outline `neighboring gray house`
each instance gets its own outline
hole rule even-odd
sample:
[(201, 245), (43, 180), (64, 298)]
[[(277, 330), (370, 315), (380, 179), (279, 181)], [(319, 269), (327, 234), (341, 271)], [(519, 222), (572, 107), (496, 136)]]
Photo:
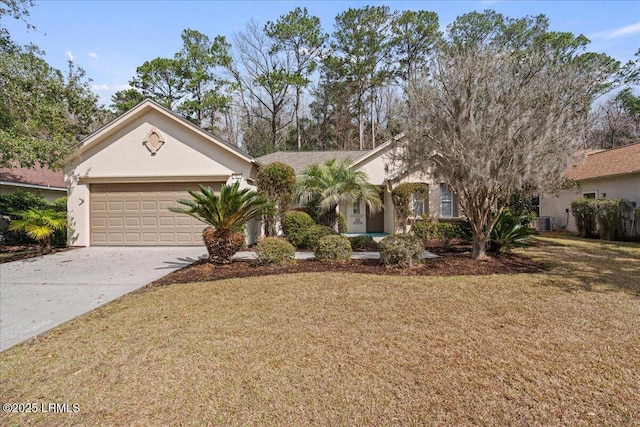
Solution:
[(52, 202), (61, 197), (67, 196), (67, 188), (62, 170), (57, 172), (47, 168), (37, 166), (32, 168), (0, 168), (0, 194), (4, 194), (19, 190), (27, 191), (36, 194), (42, 195), (48, 202)]
[(597, 199), (624, 199), (629, 201), (635, 206), (640, 205), (640, 143), (634, 144), (612, 149), (594, 151), (587, 155), (584, 163), (576, 165), (565, 172), (566, 178), (576, 181), (579, 185), (578, 190), (563, 190), (558, 195), (546, 194), (540, 196), (540, 217), (547, 224), (541, 224), (543, 229), (562, 229), (573, 232), (577, 231), (574, 218), (570, 211), (571, 201), (583, 197)]

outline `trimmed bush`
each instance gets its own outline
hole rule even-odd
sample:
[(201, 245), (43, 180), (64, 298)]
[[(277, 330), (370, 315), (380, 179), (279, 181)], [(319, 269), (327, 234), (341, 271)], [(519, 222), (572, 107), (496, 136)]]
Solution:
[(345, 217), (342, 213), (338, 213), (337, 221), (338, 225), (338, 232), (341, 233), (346, 233), (347, 231), (347, 223)]
[(270, 237), (264, 239), (255, 246), (259, 264), (274, 264), (295, 263), (295, 250), (294, 246), (284, 239), (274, 237)]
[(444, 248), (448, 248), (452, 239), (459, 239), (467, 241), (471, 240), (472, 235), (470, 225), (468, 222), (440, 222), (427, 218), (414, 221), (411, 228), (412, 233), (424, 242), (431, 240), (442, 240)]
[(339, 234), (335, 230), (330, 227), (323, 225), (314, 225), (308, 228), (304, 233), (302, 244), (302, 247), (315, 250), (316, 247), (322, 237)]
[[(608, 200), (598, 200), (595, 205), (596, 207), (596, 217), (600, 238), (604, 240), (616, 241), (625, 240), (629, 238), (627, 231), (627, 221), (629, 224), (633, 214), (633, 209), (631, 205), (628, 201), (621, 199), (612, 199)], [(628, 225), (630, 229), (631, 224)]]
[(356, 236), (349, 238), (352, 250), (357, 250), (378, 251), (378, 244), (374, 240), (372, 236), (364, 235)]
[(414, 261), (422, 261), (423, 246), (421, 240), (417, 236), (410, 234), (396, 234), (385, 237), (379, 244), (380, 259), (383, 264), (387, 266), (396, 266), (402, 268), (412, 268)]
[(301, 247), (303, 244), (305, 232), (309, 228), (315, 225), (314, 220), (307, 213), (299, 211), (289, 211), (284, 214), (282, 221), (282, 226), (283, 232), (288, 239), (290, 243), (296, 247)]
[(348, 239), (339, 235), (328, 235), (320, 238), (316, 246), (314, 252), (316, 259), (322, 261), (346, 261), (350, 260), (352, 252), (351, 245)]
[(578, 233), (582, 237), (593, 237), (597, 234), (596, 229), (596, 217), (597, 215), (596, 200), (592, 199), (581, 198), (571, 202), (571, 210), (574, 216)]

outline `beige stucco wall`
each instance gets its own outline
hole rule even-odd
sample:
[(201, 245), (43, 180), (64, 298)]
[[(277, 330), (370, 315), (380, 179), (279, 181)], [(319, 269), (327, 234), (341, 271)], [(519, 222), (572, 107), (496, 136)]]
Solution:
[[(256, 169), (253, 163), (217, 144), (182, 122), (178, 121), (155, 109), (150, 108), (142, 115), (133, 120), (114, 123), (115, 131), (107, 133), (105, 137), (93, 146), (85, 150), (75, 162), (65, 170), (65, 179), (68, 184), (68, 211), (71, 229), (69, 243), (74, 246), (88, 246), (90, 231), (89, 224), (90, 186), (92, 182), (205, 182), (220, 181), (230, 183), (232, 174), (241, 174), (244, 182), (248, 178), (255, 179)], [(165, 142), (154, 156), (143, 143), (149, 133), (154, 129), (159, 131)]]
[[(423, 182), (429, 185), (429, 195), (426, 201), (429, 215), (436, 218), (442, 217), (440, 201), (440, 188), (441, 180), (434, 178), (429, 170), (417, 172), (410, 174), (402, 174), (394, 178), (397, 174), (397, 168), (389, 158), (388, 151), (383, 149), (371, 157), (359, 162), (354, 163), (356, 168), (367, 173), (370, 183), (378, 185), (382, 185), (384, 189), (384, 195), (383, 199), (385, 207), (385, 232), (390, 234), (402, 231), (396, 221), (395, 210), (391, 196), (392, 189), (405, 182)], [(350, 218), (346, 218), (350, 232), (361, 232), (352, 230), (358, 229), (359, 225), (352, 225)], [(341, 213), (346, 211), (348, 215), (352, 211), (352, 207), (341, 207)], [(363, 233), (366, 228), (366, 220), (361, 227)], [(390, 185), (387, 180), (391, 176)], [(458, 213), (461, 211), (458, 207)]]
[(620, 198), (635, 202), (640, 207), (640, 173), (586, 180), (579, 181), (581, 187), (579, 190), (563, 191), (557, 196), (550, 194), (545, 194), (541, 196), (540, 205), (540, 216), (549, 216), (554, 218), (554, 229), (565, 229), (572, 232), (577, 231), (574, 218), (570, 211), (568, 215), (565, 209), (570, 209), (571, 202), (576, 199), (582, 197), (583, 193), (588, 193), (595, 192), (598, 199), (616, 199)]

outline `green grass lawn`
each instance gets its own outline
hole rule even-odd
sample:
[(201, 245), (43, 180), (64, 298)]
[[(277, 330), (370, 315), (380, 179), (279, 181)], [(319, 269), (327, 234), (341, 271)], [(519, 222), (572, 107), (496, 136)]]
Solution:
[(324, 273), (272, 276), (160, 287), (125, 297), (70, 322), (41, 337), (0, 353), (0, 393), (2, 402), (78, 403), (79, 413), (1, 414), (0, 425), (298, 425), (543, 425), (640, 425), (640, 245), (554, 237), (537, 239), (544, 244), (518, 252), (548, 264), (551, 269), (539, 274), (437, 277), (404, 277)]

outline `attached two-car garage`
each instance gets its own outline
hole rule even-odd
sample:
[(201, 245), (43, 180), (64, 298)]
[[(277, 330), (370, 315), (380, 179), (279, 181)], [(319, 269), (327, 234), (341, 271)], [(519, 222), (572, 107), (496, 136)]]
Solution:
[[(190, 216), (169, 211), (169, 207), (178, 206), (178, 199), (192, 199), (187, 190), (198, 190), (200, 184), (208, 185), (218, 192), (224, 183), (240, 182), (242, 187), (253, 187), (257, 173), (258, 161), (201, 129), (182, 117), (152, 101), (146, 100), (85, 139), (65, 170), (66, 180), (69, 187), (67, 206), (70, 226), (69, 246), (174, 246), (203, 245), (202, 234), (205, 225)], [(256, 224), (248, 224), (248, 240), (254, 242), (260, 227)]]
[[(130, 245), (141, 246), (188, 246), (202, 244), (202, 231), (205, 225), (201, 222), (187, 215), (172, 212), (167, 208), (178, 206), (177, 199), (192, 199), (187, 190), (198, 189), (198, 184), (180, 183), (126, 183), (124, 184), (94, 184), (90, 185), (91, 197), (90, 215), (91, 221), (91, 245), (102, 246)], [(204, 183), (218, 191), (223, 183)]]

